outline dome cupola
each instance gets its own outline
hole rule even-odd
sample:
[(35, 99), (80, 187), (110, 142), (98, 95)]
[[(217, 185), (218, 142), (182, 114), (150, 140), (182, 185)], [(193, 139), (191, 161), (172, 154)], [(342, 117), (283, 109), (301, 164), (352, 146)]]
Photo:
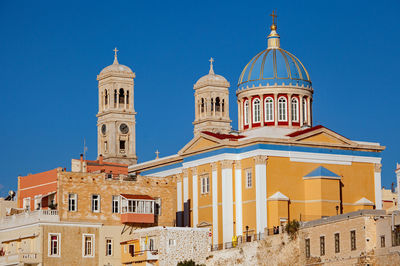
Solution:
[(237, 91), (239, 116), (239, 129), (240, 131), (267, 126), (293, 128), (312, 125), (311, 117), (311, 109), (313, 89), (310, 77), (305, 67), (297, 57), (280, 47), (280, 37), (277, 31), (277, 26), (275, 21), (276, 15), (273, 11), (272, 15), (273, 19), (270, 33), (267, 38), (267, 48), (254, 56), (244, 68), (239, 78)]

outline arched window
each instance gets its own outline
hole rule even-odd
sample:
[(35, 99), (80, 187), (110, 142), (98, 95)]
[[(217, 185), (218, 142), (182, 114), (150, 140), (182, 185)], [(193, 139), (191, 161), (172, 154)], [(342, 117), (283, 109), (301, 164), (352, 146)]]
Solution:
[(222, 113), (226, 112), (225, 111), (225, 106), (224, 108), (225, 102), (223, 98), (222, 103)]
[(257, 97), (253, 102), (253, 123), (259, 123), (261, 118), (260, 117), (260, 101)]
[(114, 102), (116, 105), (117, 101), (117, 90), (114, 90)]
[(220, 99), (218, 96), (215, 101), (215, 110), (218, 112), (220, 112), (221, 108), (220, 110)]
[(108, 92), (109, 91), (105, 90), (105, 96), (104, 97), (105, 101), (105, 105), (108, 105)]
[(274, 103), (272, 98), (271, 97), (267, 97), (265, 100), (265, 121), (268, 122), (274, 121)]
[(124, 90), (121, 88), (119, 91), (119, 103), (122, 103), (123, 104), (125, 100), (124, 97), (125, 99)]
[(308, 119), (307, 118), (307, 103), (306, 98), (303, 98), (302, 103), (303, 106), (302, 107), (303, 115), (302, 113), (303, 117), (303, 124), (306, 124)]
[(247, 125), (248, 125), (249, 117), (249, 104), (247, 99), (244, 104), (244, 124)]
[(279, 110), (278, 119), (280, 121), (287, 121), (287, 102), (285, 97), (280, 97), (278, 101), (278, 112)]
[(298, 122), (299, 115), (298, 114), (298, 99), (296, 98), (292, 98), (291, 103), (291, 118), (292, 122)]
[(214, 110), (214, 100), (215, 99), (211, 98), (211, 112), (215, 111)]
[(129, 90), (127, 90), (126, 95), (126, 104), (129, 104)]
[(204, 111), (204, 98), (202, 98), (201, 101), (201, 113), (205, 112)]

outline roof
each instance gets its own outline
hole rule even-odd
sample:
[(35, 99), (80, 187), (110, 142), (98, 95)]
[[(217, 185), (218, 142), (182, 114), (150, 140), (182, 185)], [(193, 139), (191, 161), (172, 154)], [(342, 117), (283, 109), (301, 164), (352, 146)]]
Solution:
[(140, 195), (124, 194), (119, 194), (123, 197), (127, 199), (139, 199), (152, 200), (156, 200), (152, 197), (147, 195)]
[(296, 131), (289, 134), (287, 136), (291, 137), (295, 137), (312, 131), (322, 128), (327, 128), (321, 125), (318, 125), (310, 128), (309, 128), (301, 130)]
[(311, 172), (305, 176), (304, 176), (305, 178), (310, 177), (327, 177), (340, 178), (340, 176), (329, 170), (322, 166), (319, 166), (319, 167), (315, 169)]
[(233, 140), (234, 141), (246, 137), (242, 135), (225, 134), (215, 133), (207, 131), (203, 131), (201, 132), (208, 135), (222, 140), (225, 139)]
[(106, 166), (123, 167), (128, 167), (128, 164), (115, 163), (109, 162), (104, 162), (104, 160), (102, 164), (100, 164), (98, 160), (94, 161), (86, 160), (84, 161), (87, 162), (88, 167), (89, 166)]

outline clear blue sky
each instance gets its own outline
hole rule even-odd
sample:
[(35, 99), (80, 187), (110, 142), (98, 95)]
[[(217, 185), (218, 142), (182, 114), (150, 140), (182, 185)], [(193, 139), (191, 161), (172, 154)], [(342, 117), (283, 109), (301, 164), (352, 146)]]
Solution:
[(396, 161), (400, 161), (399, 78), (400, 6), (399, 1), (320, 1), (313, 1), (136, 1), (47, 1), (0, 1), (0, 47), (1, 55), (0, 78), (0, 125), (1, 149), (0, 196), (17, 187), (17, 176), (52, 169), (59, 166), (70, 168), (70, 158), (78, 158), (83, 149), (84, 137), (88, 147), (88, 158), (95, 159), (97, 154), (96, 115), (98, 108), (96, 75), (106, 66), (112, 63), (114, 46), (119, 48), (119, 62), (129, 66), (136, 72), (135, 103), (137, 113), (137, 150), (139, 161), (153, 159), (155, 150), (160, 150), (162, 156), (174, 154), (192, 138), (194, 111), (193, 83), (208, 71), (210, 56), (215, 57), (215, 72), (224, 76), (231, 82), (230, 109), (233, 127), (237, 129), (237, 110), (235, 95), (237, 81), (243, 67), (257, 53), (266, 48), (266, 38), (271, 21), (269, 15), (274, 8), (278, 13), (278, 31), (281, 36), (281, 47), (297, 55), (310, 74), (315, 92), (313, 109), (314, 125), (321, 124), (351, 139), (378, 142), (387, 147), (383, 154), (383, 185), (388, 186), (395, 181), (394, 169)]

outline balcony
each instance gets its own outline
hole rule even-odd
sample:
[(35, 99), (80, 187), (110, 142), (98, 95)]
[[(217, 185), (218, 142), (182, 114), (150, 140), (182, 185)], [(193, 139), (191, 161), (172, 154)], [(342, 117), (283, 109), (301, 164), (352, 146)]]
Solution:
[(13, 254), (2, 256), (0, 256), (0, 265), (29, 264), (36, 264), (41, 263), (41, 254), (37, 253), (21, 253), (17, 254)]
[(58, 222), (60, 221), (57, 210), (37, 210), (35, 211), (28, 211), (21, 213), (5, 217), (0, 220), (0, 230), (5, 229), (17, 227), (42, 221), (51, 222)]
[(154, 223), (154, 214), (130, 213), (122, 213), (121, 216), (121, 223), (152, 223), (150, 224)]
[(154, 207), (155, 201), (152, 197), (145, 195), (139, 195), (121, 194), (121, 207), (122, 205), (121, 214), (121, 223), (126, 224), (132, 224), (136, 223), (141, 224), (145, 223), (146, 224), (152, 224), (155, 222)]

